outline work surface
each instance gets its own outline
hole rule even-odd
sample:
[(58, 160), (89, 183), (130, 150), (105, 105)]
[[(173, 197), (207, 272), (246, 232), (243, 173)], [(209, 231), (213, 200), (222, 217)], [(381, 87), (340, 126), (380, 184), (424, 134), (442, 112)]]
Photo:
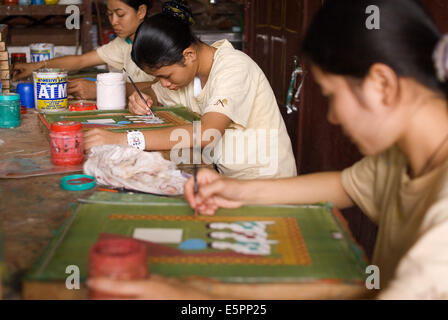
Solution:
[[(77, 291), (66, 290), (58, 274), (58, 260), (53, 260), (47, 254), (52, 248), (63, 250), (64, 240), (72, 242), (72, 238), (60, 237), (75, 212), (81, 213), (80, 217), (93, 210), (90, 204), (76, 207), (77, 199), (88, 199), (97, 189), (78, 192), (62, 190), (59, 186), (59, 181), (63, 174), (17, 179), (0, 179), (1, 200), (0, 205), (5, 263), (8, 270), (7, 282), (4, 289), (3, 297), (7, 299), (34, 298), (50, 298), (81, 299), (86, 297), (85, 287)], [(211, 268), (208, 276), (214, 280), (194, 278), (184, 280), (200, 289), (217, 295), (244, 298), (339, 298), (350, 298), (362, 291), (362, 264), (359, 260), (359, 253), (349, 248), (345, 251), (348, 255), (346, 261), (342, 261), (342, 270), (332, 267), (332, 260), (323, 262), (315, 271), (323, 277), (322, 281), (285, 281), (285, 277), (275, 280), (282, 272), (267, 272), (271, 279), (255, 285), (249, 279), (250, 269), (232, 266), (222, 269)], [(0, 129), (0, 153), (5, 154), (29, 154), (38, 153), (49, 148), (47, 133), (41, 125), (35, 113), (24, 114), (21, 127), (14, 129)], [(116, 204), (108, 203), (106, 210), (102, 209), (103, 214), (102, 219), (109, 219), (108, 214), (127, 214), (132, 213), (134, 217), (148, 214), (145, 206), (123, 210), (123, 204)], [(310, 264), (316, 253), (314, 244), (305, 239), (309, 249), (301, 256), (289, 261), (304, 269), (308, 267), (311, 279), (313, 270)], [(181, 209), (166, 203), (157, 205), (152, 211), (159, 217), (166, 211), (163, 207), (170, 208), (168, 215), (182, 216), (189, 221), (190, 209), (183, 203)], [(160, 267), (155, 266), (154, 271), (169, 276), (179, 276), (181, 272), (174, 267), (166, 268), (161, 263)], [(263, 207), (254, 213), (253, 208), (248, 215), (260, 219), (272, 218), (272, 212)], [(75, 258), (81, 265), (85, 265), (85, 250), (93, 238), (81, 245)], [(243, 280), (240, 284), (230, 280), (233, 267)], [(340, 223), (325, 227), (334, 232), (345, 230)], [(313, 228), (305, 224), (306, 230), (302, 230), (302, 234), (312, 238)], [(93, 230), (95, 238), (102, 232), (121, 230), (113, 227), (109, 230)], [(355, 245), (343, 231), (345, 242), (349, 247)], [(194, 267), (189, 267), (187, 275), (194, 276), (198, 274)], [(288, 276), (297, 280), (298, 276), (293, 269)], [(82, 276), (85, 280), (85, 267), (81, 267)], [(22, 296), (22, 287), (25, 282), (25, 296)], [(190, 230), (197, 230), (203, 226), (193, 226)], [(50, 263), (42, 269), (42, 261)], [(84, 222), (76, 220), (77, 226), (81, 226)], [(55, 245), (60, 238), (63, 246)], [(339, 256), (337, 260), (341, 261), (341, 251), (337, 251)], [(256, 274), (264, 276), (260, 268)], [(236, 216), (231, 213), (227, 213), (223, 216)], [(217, 264), (213, 259), (207, 263)], [(76, 227), (72, 236), (76, 236)], [(213, 269), (219, 270), (214, 275)], [(125, 237), (131, 235), (124, 232)], [(50, 262), (55, 263), (53, 268)]]
[[(60, 179), (68, 173), (22, 178), (24, 179), (0, 179), (0, 216), (5, 263), (8, 271), (7, 282), (4, 287), (3, 298), (14, 299), (21, 297), (21, 283), (23, 274), (36, 262), (58, 229), (70, 213), (71, 206), (80, 198), (85, 198), (92, 194), (97, 188), (86, 191), (65, 191), (59, 187)], [(41, 122), (33, 109), (29, 109), (27, 113), (22, 115), (22, 122), (19, 128), (11, 129), (0, 129), (0, 156), (4, 159), (16, 157), (24, 159), (28, 157), (39, 156), (49, 151), (48, 131)], [(181, 169), (191, 173), (191, 167), (183, 165)], [(170, 152), (165, 152), (163, 156), (168, 157)], [(25, 168), (28, 163), (24, 161)]]

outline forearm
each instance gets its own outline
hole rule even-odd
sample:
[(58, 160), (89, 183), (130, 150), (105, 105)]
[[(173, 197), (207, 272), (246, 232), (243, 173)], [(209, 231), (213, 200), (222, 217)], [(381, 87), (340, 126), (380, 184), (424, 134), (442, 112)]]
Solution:
[(47, 61), (43, 61), (35, 63), (36, 69), (43, 68), (59, 68), (64, 69), (68, 71), (78, 70), (84, 68), (85, 66), (79, 61), (81, 61), (80, 56), (72, 55), (70, 56), (66, 56), (52, 59)]
[(84, 68), (98, 65), (105, 63), (98, 55), (95, 50), (82, 55), (71, 55), (52, 59), (47, 61), (43, 61), (35, 64), (37, 68), (59, 68), (64, 69), (68, 71), (79, 70)]
[[(154, 130), (141, 131), (144, 133), (146, 144), (146, 150), (158, 151), (175, 149), (190, 148), (193, 146), (193, 126), (190, 124), (186, 125)], [(202, 147), (206, 146), (209, 142), (202, 141)], [(203, 133), (207, 128), (202, 128)]]
[(241, 185), (240, 189), (241, 193), (241, 197), (246, 204), (309, 204), (321, 202), (331, 202), (338, 208), (342, 209), (354, 206), (354, 204), (344, 189), (342, 185), (340, 172), (326, 172), (306, 175), (291, 178), (263, 180), (240, 181)]

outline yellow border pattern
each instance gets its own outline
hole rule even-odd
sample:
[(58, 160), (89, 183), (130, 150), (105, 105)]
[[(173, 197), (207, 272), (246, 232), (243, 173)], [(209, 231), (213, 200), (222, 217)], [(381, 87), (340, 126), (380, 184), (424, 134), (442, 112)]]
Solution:
[(270, 265), (311, 265), (311, 259), (299, 227), (295, 218), (261, 217), (206, 217), (153, 215), (142, 215), (114, 214), (109, 216), (109, 220), (143, 220), (166, 221), (193, 221), (210, 223), (215, 222), (254, 221), (273, 221), (276, 223), (268, 227), (272, 238), (280, 241), (276, 246), (276, 251), (282, 257), (270, 257), (241, 255), (241, 257), (200, 256), (190, 255), (181, 256), (151, 257), (150, 262), (170, 264), (239, 264)]

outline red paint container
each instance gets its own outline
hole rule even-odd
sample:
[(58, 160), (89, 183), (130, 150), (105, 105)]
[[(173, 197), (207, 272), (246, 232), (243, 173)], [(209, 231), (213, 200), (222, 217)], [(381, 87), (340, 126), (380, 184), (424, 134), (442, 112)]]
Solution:
[(51, 139), (51, 159), (54, 165), (68, 166), (81, 164), (83, 160), (83, 148), (82, 125), (80, 122), (70, 121), (62, 121), (53, 123), (52, 122), (50, 135)]
[[(97, 241), (90, 249), (89, 253), (88, 270), (88, 278), (105, 277), (118, 280), (138, 280), (146, 278), (148, 273), (146, 245), (139, 241), (129, 238), (106, 238)], [(94, 299), (119, 298), (130, 298), (125, 296), (113, 295), (90, 289), (89, 292), (89, 298)]]
[(69, 110), (72, 111), (84, 111), (97, 110), (97, 107), (95, 103), (84, 102), (80, 102), (78, 103), (72, 104), (69, 106)]

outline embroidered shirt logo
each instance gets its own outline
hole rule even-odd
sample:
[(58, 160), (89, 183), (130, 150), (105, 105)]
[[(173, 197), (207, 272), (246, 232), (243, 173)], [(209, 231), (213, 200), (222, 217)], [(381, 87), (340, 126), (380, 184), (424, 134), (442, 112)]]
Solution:
[(225, 105), (229, 104), (228, 103), (228, 100), (226, 99), (220, 99), (214, 104), (216, 106), (221, 105), (224, 109)]

